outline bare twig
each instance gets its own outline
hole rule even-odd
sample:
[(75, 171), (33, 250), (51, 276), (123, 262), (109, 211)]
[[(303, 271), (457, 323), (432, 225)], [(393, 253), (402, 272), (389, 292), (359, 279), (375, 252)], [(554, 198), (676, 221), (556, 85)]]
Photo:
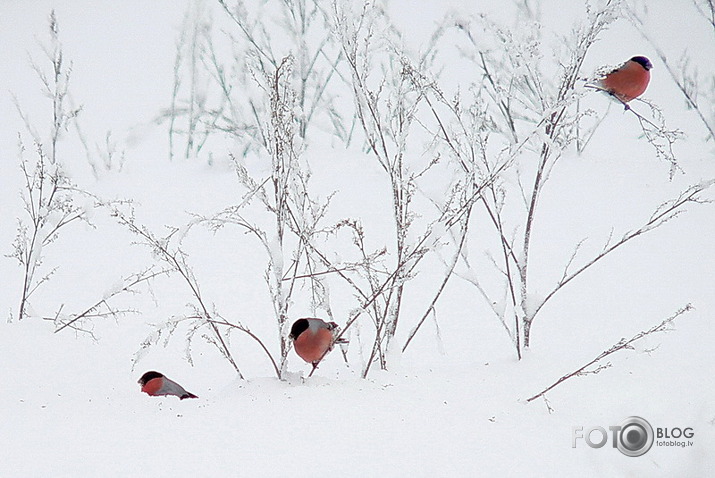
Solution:
[[(156, 271), (150, 268), (148, 269), (123, 279), (121, 286), (109, 291), (98, 301), (83, 311), (72, 316), (72, 318), (64, 322), (60, 319), (56, 318), (55, 323), (60, 325), (56, 328), (55, 333), (58, 333), (68, 327), (74, 328), (75, 323), (84, 319), (92, 317), (99, 317), (112, 316), (116, 317), (119, 313), (116, 309), (109, 305), (109, 300), (124, 293), (131, 293), (135, 292), (134, 287), (144, 282), (147, 282), (158, 276), (166, 274), (170, 271), (164, 269)], [(96, 312), (104, 305), (108, 311), (103, 313)]]
[(447, 284), (452, 276), (455, 268), (460, 257), (468, 234), (468, 221), (463, 221), (459, 234), (459, 240), (452, 258), (448, 265), (442, 281), (424, 313), (416, 325), (411, 331), (402, 348), (402, 352), (404, 353), (406, 349), (431, 313), (433, 313), (437, 302), (446, 288)]
[[(634, 230), (627, 232), (617, 241), (612, 243), (610, 239), (602, 251), (586, 263), (572, 272), (568, 272), (568, 264), (565, 269), (561, 278), (556, 285), (533, 310), (531, 321), (535, 317), (545, 304), (567, 284), (618, 248), (630, 241), (661, 226), (667, 222), (675, 218), (684, 211), (684, 207), (689, 204), (701, 204), (709, 201), (700, 195), (715, 184), (715, 179), (691, 186), (682, 192), (675, 198), (660, 205), (643, 225)], [(568, 262), (569, 266), (575, 257), (576, 250)]]
[[(568, 379), (578, 376), (583, 376), (587, 374), (594, 374), (612, 366), (608, 364), (599, 363), (605, 358), (616, 352), (623, 350), (633, 350), (633, 344), (647, 336), (656, 333), (668, 330), (671, 325), (677, 318), (693, 309), (692, 304), (687, 304), (672, 315), (658, 324), (645, 331), (642, 331), (627, 340), (623, 338), (615, 344), (584, 365), (573, 371), (568, 373), (540, 392), (525, 401), (530, 402), (544, 395)], [(595, 366), (597, 368), (589, 370), (591, 366)]]
[(23, 282), (18, 311), (19, 319), (26, 318), (29, 299), (38, 288), (49, 279), (56, 269), (50, 271), (38, 279), (37, 275), (43, 262), (43, 248), (53, 242), (65, 226), (78, 220), (87, 221), (86, 211), (75, 203), (76, 196), (85, 193), (76, 188), (70, 179), (64, 172), (58, 154), (59, 141), (69, 124), (80, 112), (81, 108), (69, 109), (67, 99), (71, 74), (71, 64), (65, 61), (59, 35), (59, 26), (53, 10), (49, 19), (49, 44), (40, 45), (48, 61), (40, 65), (31, 59), (31, 65), (42, 84), (42, 94), (52, 100), (52, 119), (49, 129), (49, 147), (46, 151), (40, 134), (23, 110), (17, 97), (13, 96), (13, 102), (27, 130), (34, 140), (38, 158), (32, 163), (24, 157), (25, 149), (20, 134), (18, 138), (20, 165), (24, 178), (24, 186), (22, 194), (26, 216), (18, 221), (17, 233), (13, 245), (13, 252), (10, 256), (18, 261), (23, 270)]
[(211, 319), (212, 322), (217, 325), (223, 325), (232, 328), (234, 328), (246, 334), (259, 344), (262, 349), (266, 355), (269, 359), (272, 365), (277, 377), (280, 378), (282, 374), (280, 369), (277, 364), (273, 356), (268, 349), (262, 340), (256, 335), (247, 327), (241, 324), (236, 324), (229, 322), (221, 317), (222, 320)]
[(131, 212), (128, 216), (115, 207), (112, 211), (112, 215), (117, 218), (118, 222), (140, 238), (142, 243), (151, 248), (158, 257), (169, 266), (170, 270), (179, 274), (189, 288), (192, 295), (200, 307), (201, 317), (209, 326), (212, 330), (219, 349), (236, 371), (242, 380), (243, 376), (220, 331), (212, 319), (213, 315), (209, 310), (201, 294), (198, 282), (186, 260), (186, 255), (179, 247), (174, 250), (169, 250), (169, 240), (172, 234), (165, 238), (158, 238), (144, 226), (137, 225)]

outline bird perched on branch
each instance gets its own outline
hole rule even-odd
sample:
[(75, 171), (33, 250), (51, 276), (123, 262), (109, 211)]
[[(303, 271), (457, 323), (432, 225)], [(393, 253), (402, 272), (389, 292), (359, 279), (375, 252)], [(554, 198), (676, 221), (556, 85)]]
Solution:
[(641, 95), (646, 89), (650, 80), (650, 72), (652, 65), (648, 58), (641, 56), (634, 56), (622, 65), (614, 70), (606, 74), (599, 80), (598, 84), (599, 88), (618, 98), (621, 102), (625, 104)]
[(296, 352), (305, 362), (313, 364), (314, 369), (322, 359), (333, 347), (335, 343), (346, 343), (346, 340), (337, 338), (339, 329), (336, 323), (332, 322), (326, 322), (317, 318), (302, 318), (295, 321), (292, 327), (288, 338), (292, 339)]
[(146, 393), (151, 396), (173, 395), (178, 397), (182, 400), (188, 398), (198, 398), (197, 396), (187, 391), (180, 385), (166, 377), (161, 373), (154, 371), (148, 371), (137, 381), (141, 386), (141, 391)]

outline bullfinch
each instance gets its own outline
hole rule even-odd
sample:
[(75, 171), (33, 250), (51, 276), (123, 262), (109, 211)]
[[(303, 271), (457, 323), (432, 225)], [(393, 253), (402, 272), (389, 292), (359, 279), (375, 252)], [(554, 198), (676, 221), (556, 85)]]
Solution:
[(646, 89), (650, 80), (650, 72), (652, 65), (648, 58), (641, 56), (634, 56), (618, 68), (605, 75), (599, 82), (599, 86), (604, 90), (619, 99), (621, 102), (626, 103), (641, 95)]
[(141, 386), (141, 391), (146, 393), (151, 396), (173, 395), (178, 397), (182, 400), (188, 398), (198, 398), (197, 396), (187, 391), (180, 385), (166, 377), (161, 373), (154, 371), (150, 371), (141, 376), (138, 382)]
[(292, 326), (289, 338), (293, 340), (294, 347), (297, 354), (305, 361), (312, 364), (315, 368), (321, 360), (333, 347), (335, 342), (346, 343), (344, 339), (337, 340), (338, 328), (337, 324), (333, 322), (326, 322), (317, 318), (302, 318), (295, 321)]

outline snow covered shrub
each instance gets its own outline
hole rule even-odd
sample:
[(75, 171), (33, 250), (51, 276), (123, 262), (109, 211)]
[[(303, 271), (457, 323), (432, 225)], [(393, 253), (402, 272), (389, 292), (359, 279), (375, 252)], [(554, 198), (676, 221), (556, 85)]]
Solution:
[[(480, 191), (478, 204), (484, 211), (487, 225), (493, 232), (492, 245), (483, 244), (491, 259), (495, 276), (483, 271), (477, 272), (464, 256), (465, 272), (460, 272), (476, 289), (505, 328), (513, 342), (518, 356), (531, 344), (533, 322), (546, 304), (570, 282), (622, 245), (656, 228), (680, 214), (688, 204), (703, 202), (702, 192), (713, 184), (708, 181), (692, 185), (654, 209), (650, 217), (640, 225), (617, 236), (612, 231), (602, 249), (589, 257), (580, 254), (583, 241), (574, 244), (557, 281), (544, 293), (538, 293), (530, 280), (535, 266), (530, 256), (534, 234), (549, 234), (538, 229), (541, 203), (552, 173), (562, 158), (575, 147), (581, 153), (588, 143), (584, 136), (586, 120), (593, 113), (580, 111), (579, 102), (590, 90), (585, 89), (582, 68), (585, 58), (605, 29), (622, 15), (621, 2), (609, 0), (603, 7), (593, 8), (587, 4), (586, 16), (554, 49), (554, 61), (549, 61), (541, 24), (535, 21), (522, 21), (519, 31), (503, 27), (484, 17), (453, 21), (455, 29), (463, 35), (465, 43), (461, 51), (481, 74), (469, 87), (470, 101), (465, 108), (463, 95), (451, 101), (435, 89), (433, 95), (444, 108), (439, 114), (440, 131), (435, 136), (459, 163), (466, 185), (499, 169), (504, 169), (484, 191)], [(679, 132), (667, 129), (658, 108), (652, 104), (653, 120), (631, 110), (641, 125), (645, 140), (653, 146), (657, 157), (670, 162), (671, 176), (679, 167), (671, 146), (680, 136)], [(596, 122), (585, 135), (592, 135), (601, 122)]]
[[(32, 61), (32, 68), (40, 81), (42, 94), (51, 101), (51, 122), (46, 132), (30, 120), (17, 97), (12, 97), (27, 132), (34, 140), (34, 155), (26, 150), (21, 133), (19, 137), (19, 161), (24, 181), (21, 191), (25, 214), (18, 218), (18, 226), (11, 257), (16, 259), (22, 269), (22, 285), (17, 315), (19, 319), (34, 316), (53, 321), (57, 332), (68, 329), (93, 335), (89, 321), (98, 318), (115, 318), (133, 311), (129, 308), (118, 308), (111, 301), (119, 295), (136, 292), (138, 286), (163, 273), (150, 268), (121, 278), (112, 289), (104, 292), (100, 298), (74, 312), (66, 310), (64, 304), (59, 305), (53, 314), (32, 311), (31, 299), (52, 276), (59, 266), (48, 270), (43, 267), (48, 247), (60, 237), (71, 223), (84, 222), (91, 225), (90, 219), (97, 208), (116, 206), (118, 202), (104, 202), (95, 196), (77, 187), (63, 167), (64, 159), (60, 151), (60, 143), (72, 125), (78, 127), (77, 118), (82, 109), (70, 106), (69, 93), (72, 65), (65, 58), (59, 36), (59, 26), (54, 10), (49, 17), (49, 43), (41, 46), (46, 60), (40, 63)], [(109, 150), (107, 167), (111, 166), (113, 153)], [(96, 165), (89, 161), (96, 176)], [(87, 144), (78, 129), (81, 142)], [(106, 145), (111, 146), (108, 136)]]
[(27, 318), (31, 298), (42, 284), (50, 279), (56, 268), (45, 272), (42, 267), (47, 247), (59, 237), (60, 232), (70, 223), (80, 220), (86, 221), (86, 210), (75, 201), (78, 192), (58, 163), (52, 162), (44, 152), (42, 146), (38, 144), (34, 161), (27, 159), (24, 146), (20, 142), (20, 165), (25, 181), (22, 194), (25, 216), (18, 219), (17, 235), (13, 243), (13, 252), (10, 256), (17, 260), (23, 271), (22, 290), (18, 310), (18, 319)]
[(64, 227), (73, 222), (87, 220), (86, 211), (77, 201), (78, 196), (84, 194), (76, 188), (63, 169), (58, 154), (59, 141), (68, 128), (71, 121), (81, 110), (69, 107), (67, 97), (72, 66), (66, 63), (59, 38), (59, 29), (54, 10), (49, 17), (50, 43), (43, 48), (48, 64), (32, 62), (32, 67), (41, 82), (42, 92), (52, 103), (51, 123), (48, 134), (44, 135), (31, 121), (21, 106), (18, 97), (13, 97), (15, 105), (28, 133), (32, 136), (35, 146), (34, 159), (29, 159), (20, 134), (19, 137), (19, 160), (24, 179), (22, 194), (25, 216), (18, 219), (18, 228), (11, 256), (17, 260), (23, 271), (22, 287), (18, 310), (18, 318), (22, 319), (28, 316), (29, 301), (41, 285), (50, 279), (56, 268), (45, 272), (42, 267), (46, 247), (56, 240)]
[[(546, 292), (534, 286), (534, 275), (544, 267), (533, 260), (534, 235), (546, 234), (539, 220), (551, 176), (566, 155), (587, 151), (603, 120), (591, 109), (582, 110), (582, 101), (591, 93), (583, 63), (607, 27), (624, 16), (621, 1), (587, 4), (585, 14), (570, 32), (554, 40), (523, 2), (518, 30), (501, 25), (492, 17), (450, 18), (433, 33), (424, 52), (413, 54), (381, 2), (333, 1), (329, 8), (308, 0), (255, 5), (220, 1), (221, 19), (211, 17), (201, 1), (190, 11), (178, 45), (172, 106), (166, 113), (173, 156), (177, 154), (176, 142), (185, 141), (182, 156), (229, 154), (235, 166), (243, 199), (215, 214), (195, 218), (215, 231), (232, 224), (253, 236), (266, 259), (265, 279), (280, 337), (278, 353), (271, 353), (269, 341), (259, 340), (281, 377), (290, 347), (286, 331), (300, 291), (309, 291), (312, 311), (332, 316), (329, 287), (337, 283), (351, 291), (356, 305), (348, 304), (343, 335), (368, 324), (371, 339), (359, 345), (363, 377), (375, 365), (387, 369), (391, 353), (405, 352), (427, 320), (436, 320), (435, 307), (455, 274), (467, 280), (507, 332), (518, 358), (531, 343), (533, 321), (555, 294), (614, 250), (677, 216), (689, 204), (700, 202), (709, 182), (688, 185), (652, 209), (651, 215), (619, 235), (612, 232), (601, 249), (585, 253), (580, 240), (568, 246), (556, 279)], [(358, 144), (364, 160), (378, 172), (388, 192), (379, 211), (357, 211), (328, 225), (329, 207), (342, 199), (339, 192), (321, 197), (313, 182), (312, 148), (327, 137), (351, 148)], [(638, 122), (650, 151), (669, 165), (671, 176), (680, 169), (673, 147), (681, 132), (667, 128), (658, 106), (644, 100), (625, 114)], [(391, 218), (387, 238), (371, 230), (362, 218), (382, 214)], [(410, 294), (412, 281), (437, 260), (444, 268), (419, 284), (423, 293)], [(466, 61), (474, 75), (441, 78), (441, 72)], [(446, 36), (456, 41), (459, 59), (442, 49)], [(489, 260), (486, 268), (475, 255), (485, 252)], [(221, 21), (229, 35), (215, 35)], [(211, 142), (224, 137), (231, 145)]]
[(285, 57), (292, 56), (291, 79), (295, 84), (296, 133), (304, 141), (311, 128), (327, 129), (347, 143), (350, 133), (346, 128), (344, 116), (335, 105), (331, 84), (336, 81), (336, 65), (342, 61), (342, 55), (324, 24), (321, 2), (303, 0), (266, 3), (220, 0), (221, 11), (214, 15), (205, 1), (193, 2), (187, 12), (177, 45), (171, 106), (160, 116), (169, 122), (170, 156), (196, 157), (204, 150), (209, 157), (207, 144), (228, 137), (244, 155), (266, 146), (266, 140), (256, 123), (267, 113), (258, 85), (266, 72), (277, 69)]
[[(237, 330), (247, 335), (258, 344), (269, 360), (278, 379), (283, 376), (291, 343), (288, 337), (290, 329), (290, 308), (295, 300), (294, 293), (307, 281), (311, 299), (311, 310), (321, 309), (331, 318), (332, 313), (321, 275), (318, 271), (325, 268), (327, 259), (319, 253), (318, 236), (329, 233), (320, 224), (329, 206), (330, 198), (314, 198), (309, 191), (311, 173), (309, 164), (299, 154), (299, 122), (296, 117), (298, 97), (294, 88), (294, 57), (286, 56), (273, 68), (270, 62), (258, 65), (253, 82), (262, 95), (256, 97), (255, 122), (252, 127), (256, 133), (254, 159), (258, 160), (258, 171), (251, 170), (243, 156), (231, 155), (242, 195), (240, 202), (209, 216), (194, 215), (194, 219), (179, 235), (174, 228), (166, 237), (160, 237), (136, 221), (132, 211), (125, 212), (115, 207), (114, 214), (121, 223), (140, 238), (140, 243), (148, 246), (173, 274), (178, 275), (187, 286), (192, 298), (191, 312), (161, 324), (142, 346), (143, 350), (166, 336), (171, 336), (180, 324), (188, 327), (187, 348), (189, 359), (192, 340), (207, 328), (210, 332), (202, 336), (214, 344), (242, 379), (243, 374), (230, 346), (230, 333)], [(238, 319), (225, 318), (203, 295), (187, 254), (181, 247), (182, 240), (199, 224), (215, 232), (233, 226), (256, 239), (257, 250), (264, 255), (266, 262), (264, 278), (273, 310), (278, 340), (278, 354), (273, 351), (272, 340), (254, 333)], [(259, 176), (267, 170), (267, 177)]]
[[(316, 235), (328, 233), (318, 227), (329, 205), (330, 197), (318, 198), (309, 194), (310, 166), (302, 156), (311, 128), (328, 128), (343, 141), (349, 141), (342, 117), (333, 103), (330, 87), (342, 55), (325, 26), (319, 2), (301, 0), (270, 4), (220, 0), (217, 13), (205, 2), (193, 2), (187, 12), (177, 46), (171, 107), (161, 115), (168, 121), (170, 156), (196, 157), (203, 155), (211, 163), (215, 155), (231, 158), (243, 196), (242, 200), (212, 215), (196, 216), (188, 229), (200, 223), (215, 231), (234, 224), (257, 239), (257, 248), (266, 258), (265, 280), (277, 326), (278, 352), (272, 352), (271, 340), (257, 336), (241, 323), (231, 322), (204, 306), (189, 317), (209, 326), (220, 350), (238, 371), (238, 366), (221, 334), (237, 328), (255, 339), (269, 358), (278, 377), (282, 377), (291, 344), (289, 340), (289, 309), (294, 300), (294, 291), (306, 283), (310, 293), (312, 310), (320, 309), (332, 315), (321, 273), (314, 274), (328, 259), (319, 255)], [(190, 272), (185, 253), (181, 252), (184, 262), (176, 263), (170, 254), (164, 256), (171, 268), (197, 287), (191, 287), (195, 299), (201, 305), (205, 300), (197, 295), (198, 283)]]
[[(249, 336), (257, 342), (267, 354), (278, 375), (278, 369), (271, 355), (257, 336), (240, 323), (232, 323), (222, 317), (210, 301), (204, 298), (197, 278), (189, 262), (189, 257), (181, 248), (181, 238), (174, 227), (166, 236), (158, 236), (146, 227), (136, 222), (133, 208), (126, 209), (115, 205), (112, 213), (119, 223), (139, 238), (137, 244), (143, 245), (151, 249), (155, 256), (165, 268), (156, 274), (167, 273), (178, 276), (183, 284), (187, 287), (192, 300), (189, 304), (190, 312), (170, 319), (158, 325), (155, 330), (142, 344), (134, 361), (138, 361), (145, 352), (163, 338), (167, 341), (181, 324), (188, 327), (186, 349), (187, 360), (192, 361), (191, 348), (193, 341), (198, 335), (213, 344), (232, 366), (240, 378), (244, 377), (229, 347), (229, 338), (231, 330), (238, 330)], [(208, 328), (209, 334), (203, 333)]]
[[(190, 14), (179, 44), (173, 105), (168, 113), (171, 142), (182, 133), (187, 141), (186, 157), (208, 151), (207, 142), (219, 133), (226, 133), (239, 151), (231, 155), (244, 196), (241, 202), (211, 216), (196, 219), (216, 230), (233, 223), (256, 237), (267, 259), (266, 280), (280, 334), (281, 371), (290, 348), (287, 339), (289, 308), (294, 302), (296, 288), (305, 287), (311, 298), (311, 310), (324, 312), (332, 320), (328, 282), (336, 279), (352, 290), (359, 303), (348, 315), (345, 330), (366, 314), (375, 328), (362, 372), (365, 376), (374, 362), (386, 368), (388, 349), (400, 323), (404, 286), (417, 273), (417, 264), (447, 233), (450, 214), (422, 199), (416, 204), (420, 182), (428, 182), (440, 154), (422, 152), (424, 139), (412, 134), (420, 113), (429, 107), (423, 100), (426, 86), (414, 79), (429, 61), (430, 51), (414, 67), (400, 48), (384, 11), (373, 2), (353, 11), (347, 3), (337, 4), (325, 11), (318, 2), (296, 1), (250, 9), (244, 2), (220, 2), (233, 32), (228, 49), (223, 48), (206, 13), (199, 11)], [(324, 139), (326, 131), (347, 145), (356, 138), (369, 147), (367, 159), (375, 160), (389, 182), (391, 201), (385, 205), (395, 222), (394, 242), (371, 252), (365, 245), (365, 231), (359, 219), (341, 219), (328, 226), (323, 224), (333, 194), (323, 198), (311, 191), (311, 166), (307, 159), (313, 141)], [(358, 250), (358, 258), (335, 260), (336, 251), (328, 250), (326, 240), (347, 229)], [(412, 337), (431, 312), (451, 273), (451, 268), (416, 325)], [(337, 108), (337, 97), (349, 100), (352, 108)], [(455, 196), (448, 183), (443, 187), (448, 196)], [(350, 122), (360, 128), (347, 130), (344, 125)], [(264, 207), (257, 213), (256, 204)], [(426, 205), (429, 215), (421, 211)]]
[[(374, 363), (385, 369), (392, 351), (404, 351), (425, 320), (434, 312), (434, 306), (451, 276), (461, 246), (456, 248), (456, 252), (442, 279), (433, 284), (435, 292), (425, 303), (426, 311), (412, 324), (412, 331), (401, 348), (393, 344), (399, 326), (403, 321), (403, 302), (407, 285), (418, 272), (418, 264), (444, 242), (450, 228), (460, 221), (454, 219), (463, 215), (464, 209), (450, 211), (450, 205), (458, 194), (449, 182), (441, 183), (437, 169), (449, 167), (440, 164), (441, 152), (424, 146), (432, 140), (422, 134), (425, 118), (430, 116), (429, 92), (437, 87), (423, 75), (430, 67), (434, 51), (430, 48), (413, 60), (404, 47), (386, 12), (375, 2), (366, 2), (357, 8), (350, 2), (334, 2), (331, 22), (344, 54), (349, 82), (356, 108), (356, 115), (369, 155), (389, 181), (391, 202), (384, 207), (391, 212), (394, 225), (393, 244), (385, 244), (384, 252), (376, 255), (364, 249), (364, 231), (359, 222), (345, 222), (354, 232), (354, 240), (365, 260), (361, 275), (367, 286), (362, 288), (355, 284), (361, 298), (361, 308), (351, 316), (348, 325), (352, 324), (360, 313), (367, 312), (375, 328), (375, 336), (370, 354), (361, 372), (365, 377)], [(432, 196), (426, 195), (421, 187), (428, 183), (441, 192)], [(460, 234), (463, 238), (466, 231), (463, 223)]]
[[(318, 245), (319, 236), (328, 233), (319, 226), (329, 206), (330, 198), (314, 198), (309, 191), (311, 173), (309, 163), (300, 156), (298, 148), (299, 141), (297, 128), (301, 125), (296, 116), (296, 104), (298, 98), (293, 87), (293, 57), (283, 58), (276, 68), (263, 71), (255, 78), (265, 95), (263, 99), (265, 106), (257, 111), (266, 111), (265, 115), (257, 115), (255, 127), (259, 132), (264, 146), (256, 151), (259, 158), (270, 165), (270, 174), (265, 178), (257, 178), (241, 157), (232, 156), (240, 185), (246, 191), (240, 204), (230, 206), (212, 216), (199, 218), (198, 221), (216, 231), (228, 225), (238, 226), (256, 238), (266, 258), (266, 269), (264, 277), (269, 293), (278, 330), (280, 349), (278, 376), (282, 376), (291, 345), (288, 336), (291, 323), (289, 310), (295, 299), (293, 295), (299, 284), (308, 279), (313, 311), (321, 309), (332, 318), (332, 313), (322, 278), (316, 271), (329, 266)], [(256, 214), (255, 203), (263, 207)]]

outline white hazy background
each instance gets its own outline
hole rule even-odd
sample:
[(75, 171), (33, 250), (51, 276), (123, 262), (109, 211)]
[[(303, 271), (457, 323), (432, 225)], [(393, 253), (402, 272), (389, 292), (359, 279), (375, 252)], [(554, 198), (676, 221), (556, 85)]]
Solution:
[[(26, 319), (18, 320), (23, 271), (11, 254), (23, 208), (24, 178), (19, 166), (18, 134), (32, 159), (35, 148), (13, 101), (14, 97), (37, 130), (48, 131), (53, 111), (31, 62), (44, 63), (50, 12), (55, 10), (64, 57), (71, 62), (70, 103), (83, 108), (59, 141), (59, 159), (74, 184), (104, 200), (133, 200), (137, 222), (164, 236), (168, 226), (184, 228), (195, 214), (210, 215), (241, 201), (243, 194), (228, 155), (241, 153), (234, 139), (217, 134), (197, 156), (169, 158), (168, 121), (157, 121), (171, 104), (177, 43), (186, 14), (199, 7), (218, 29), (232, 27), (219, 3), (178, 1), (4, 1), (0, 6), (0, 434), (0, 477), (341, 476), (472, 476), (707, 477), (715, 467), (715, 330), (714, 326), (715, 205), (691, 204), (677, 218), (623, 246), (574, 280), (547, 305), (533, 328), (532, 347), (517, 361), (512, 341), (468, 279), (468, 270), (451, 278), (434, 311), (403, 355), (395, 350), (385, 371), (374, 365), (366, 378), (360, 378), (375, 332), (367, 316), (356, 322), (346, 358), (335, 349), (309, 379), (310, 368), (290, 351), (283, 380), (278, 380), (256, 343), (235, 332), (230, 344), (245, 377), (243, 381), (214, 345), (197, 335), (187, 359), (186, 330), (162, 336), (149, 347), (141, 345), (162, 324), (185, 313), (193, 298), (180, 278), (162, 276), (117, 299), (115, 306), (133, 313), (85, 321), (89, 334), (68, 329), (55, 333), (56, 311), (78, 311), (116, 289), (118, 281), (160, 260), (89, 198), (84, 204), (94, 224), (70, 223), (43, 252), (43, 271), (57, 270), (34, 294)], [(613, 228), (615, 236), (643, 223), (659, 204), (691, 185), (715, 178), (715, 143), (672, 79), (654, 49), (659, 47), (675, 65), (684, 54), (697, 66), (702, 88), (715, 91), (715, 28), (695, 9), (708, 2), (677, 1), (627, 4), (644, 17), (647, 40), (625, 16), (613, 22), (590, 49), (581, 68), (584, 76), (639, 54), (653, 60), (652, 80), (645, 96), (661, 108), (669, 126), (685, 133), (674, 148), (681, 170), (670, 179), (668, 162), (657, 159), (633, 116), (605, 95), (588, 91), (582, 101), (604, 119), (582, 155), (569, 146), (555, 167), (541, 199), (532, 260), (534, 284), (544, 292), (557, 280), (575, 245), (585, 237), (584, 254), (597, 252)], [(278, 357), (279, 336), (264, 278), (266, 267), (262, 249), (240, 230), (193, 227), (181, 243), (206, 298), (224, 316), (249, 325)], [(394, 245), (389, 182), (357, 132), (347, 148), (321, 123), (301, 154), (312, 166), (311, 189), (321, 198), (334, 194), (327, 222), (347, 217), (363, 220), (370, 249)], [(481, 14), (516, 31), (516, 6), (499, 1), (381, 2), (409, 54), (419, 55), (442, 20)], [(609, 446), (594, 450), (581, 441), (572, 449), (572, 426), (614, 426), (630, 415), (642, 416), (655, 427), (693, 427), (692, 448), (654, 446), (645, 456), (630, 459)], [(403, 322), (396, 335), (401, 346), (444, 273), (450, 251), (448, 247), (421, 263), (415, 278), (406, 285)], [(607, 356), (608, 370), (569, 379), (542, 398), (527, 404), (527, 399), (620, 341), (657, 324), (688, 303), (695, 307), (663, 332), (646, 336), (635, 348)], [(585, 13), (584, 2), (525, 2), (539, 20), (545, 56)], [(438, 46), (439, 80), (451, 92), (480, 72), (460, 56), (452, 36)], [(135, 382), (147, 370), (161, 371), (200, 397), (197, 401), (147, 397)], [(97, 159), (108, 132), (118, 153), (112, 166), (94, 173), (76, 131), (77, 123)], [(357, 302), (349, 290), (335, 285), (331, 298), (336, 320), (343, 327)], [(422, 205), (452, 179), (441, 168), (420, 189)], [(311, 315), (307, 286), (297, 292), (288, 320)], [(483, 270), (492, 264), (477, 238), (468, 244), (468, 254)], [(249, 154), (245, 159), (259, 177), (270, 175), (270, 165)], [(348, 239), (331, 256), (337, 261), (356, 254)], [(355, 105), (349, 95), (338, 98), (347, 114)], [(475, 238), (490, 224), (470, 225)], [(713, 125), (712, 104), (702, 106)], [(515, 174), (504, 180), (516, 188)]]

